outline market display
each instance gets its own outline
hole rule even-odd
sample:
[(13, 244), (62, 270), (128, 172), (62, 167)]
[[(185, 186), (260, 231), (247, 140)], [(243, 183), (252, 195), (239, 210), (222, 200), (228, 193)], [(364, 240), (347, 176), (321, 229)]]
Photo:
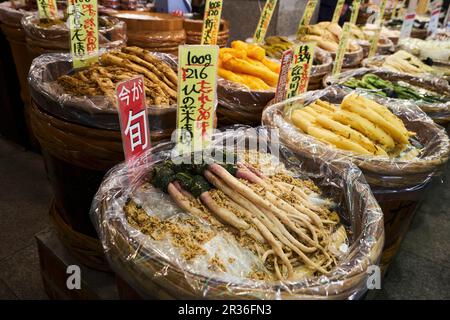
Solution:
[(272, 90), (276, 87), (278, 80), (278, 76), (280, 69), (280, 64), (267, 58), (264, 49), (256, 45), (248, 44), (242, 41), (233, 41), (230, 48), (220, 48), (218, 75), (223, 78), (232, 82), (241, 84), (253, 90)]
[(403, 159), (414, 158), (420, 150), (410, 144), (409, 138), (415, 134), (407, 130), (402, 121), (385, 107), (357, 94), (350, 94), (345, 97), (339, 107), (319, 99), (308, 105), (292, 112), (291, 119), (294, 124), (304, 132), (323, 142), (330, 144), (338, 148), (351, 151), (359, 154), (380, 156), (399, 157)]
[(412, 38), (402, 39), (399, 43), (399, 48), (408, 52), (418, 57), (423, 60), (430, 59), (437, 61), (450, 62), (450, 40), (445, 41), (441, 40), (424, 40)]
[(153, 105), (164, 107), (173, 105), (176, 101), (177, 76), (170, 66), (147, 50), (136, 47), (125, 47), (118, 51), (111, 51), (103, 54), (98, 65), (94, 65), (85, 70), (78, 71), (73, 75), (63, 75), (58, 79), (58, 83), (63, 87), (65, 92), (77, 96), (92, 96), (103, 95), (109, 98), (112, 103), (115, 99), (115, 84), (124, 80), (140, 74), (144, 75), (144, 81), (147, 105)]

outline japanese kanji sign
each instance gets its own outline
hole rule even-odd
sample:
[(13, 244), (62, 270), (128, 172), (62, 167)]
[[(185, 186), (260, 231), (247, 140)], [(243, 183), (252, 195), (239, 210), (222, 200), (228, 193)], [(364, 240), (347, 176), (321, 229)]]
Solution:
[(393, 7), (391, 15), (390, 20), (394, 20), (392, 19), (396, 18), (397, 14), (398, 4), (399, 4), (399, 0), (394, 0), (394, 3), (392, 9)]
[(284, 52), (281, 59), (281, 64), (280, 73), (277, 86), (274, 103), (275, 102), (276, 103), (280, 102), (284, 100), (286, 96), (286, 89), (288, 78), (289, 73), (292, 61), (293, 51), (294, 50), (290, 49)]
[(125, 159), (128, 164), (133, 163), (135, 159), (144, 153), (151, 146), (148, 121), (145, 105), (145, 101), (144, 80), (143, 76), (138, 76), (118, 83), (116, 87), (116, 96), (119, 113)]
[(352, 5), (352, 10), (350, 18), (350, 23), (352, 24), (356, 24), (357, 19), (359, 14), (360, 4), (361, 6), (361, 0), (353, 0)]
[(206, 1), (204, 18), (202, 30), (201, 45), (216, 45), (219, 31), (221, 18), (222, 6), (223, 0), (208, 0)]
[(437, 30), (439, 23), (439, 18), (442, 6), (442, 1), (440, 0), (435, 0), (430, 4), (431, 12), (431, 16), (430, 21), (428, 27), (428, 31), (432, 34), (434, 34)]
[(368, 55), (369, 58), (374, 56), (376, 54), (378, 46), (378, 42), (381, 34), (382, 26), (383, 25), (379, 25), (374, 34), (371, 38), (370, 41), (370, 47)]
[(216, 92), (217, 88), (218, 46), (206, 45), (185, 45), (179, 47), (178, 85), (177, 138), (177, 143), (180, 150), (199, 150), (208, 146), (211, 140), (217, 100)]
[(406, 13), (404, 17), (403, 23), (401, 28), (400, 33), (399, 39), (408, 38), (409, 38), (412, 30), (415, 17), (416, 13), (417, 4), (417, 0), (410, 0), (408, 8)]
[(387, 0), (382, 0), (380, 7), (380, 10), (375, 23), (378, 25), (382, 24), (384, 20), (384, 16), (387, 2)]
[(343, 30), (336, 55), (332, 73), (333, 76), (338, 74), (341, 72), (344, 56), (347, 50), (350, 32), (350, 23), (346, 22), (345, 24), (344, 22)]
[(302, 35), (306, 33), (306, 29), (305, 27), (309, 25), (313, 14), (315, 10), (318, 0), (309, 0), (307, 4), (298, 28), (297, 35)]
[(254, 36), (254, 42), (258, 44), (264, 42), (265, 36), (273, 14), (275, 8), (277, 3), (277, 0), (267, 0), (260, 17)]
[(289, 74), (289, 78), (287, 88), (287, 94), (286, 98), (288, 99), (296, 96), (307, 91), (308, 83), (313, 61), (315, 45), (314, 43), (304, 43), (306, 44), (295, 45), (293, 52), (292, 62)]
[(58, 17), (58, 12), (57, 7), (56, 0), (37, 0), (39, 18), (42, 20), (42, 19), (49, 20), (56, 20)]
[(345, 3), (345, 0), (338, 0), (336, 5), (332, 20), (332, 23), (338, 23), (340, 17), (342, 12), (343, 7)]
[(69, 13), (71, 44), (71, 51), (73, 59), (73, 64), (74, 68), (84, 67), (98, 61), (98, 50), (99, 46), (98, 39), (98, 23), (97, 0), (69, 0), (69, 5), (68, 9)]

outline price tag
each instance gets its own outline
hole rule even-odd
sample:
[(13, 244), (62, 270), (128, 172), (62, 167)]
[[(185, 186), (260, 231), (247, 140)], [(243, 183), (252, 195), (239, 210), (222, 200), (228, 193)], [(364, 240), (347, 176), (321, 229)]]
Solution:
[(277, 86), (274, 102), (276, 103), (280, 102), (284, 100), (286, 96), (286, 89), (288, 77), (292, 61), (293, 52), (292, 48), (288, 50), (284, 51), (281, 60), (281, 64), (280, 73)]
[(98, 21), (97, 0), (69, 0), (69, 5), (68, 10), (70, 26), (71, 46), (71, 52), (73, 59), (73, 64), (74, 68), (79, 68), (87, 66), (98, 61), (98, 50), (99, 46), (98, 39)]
[(200, 45), (184, 45), (179, 47), (178, 87), (177, 136), (178, 150), (182, 153), (187, 150), (188, 152), (199, 150), (208, 146), (211, 140), (215, 115), (215, 110), (217, 102), (217, 86), (218, 46)]
[(352, 24), (356, 24), (357, 19), (359, 14), (360, 4), (361, 6), (361, 0), (353, 0), (352, 5), (352, 10), (350, 18), (350, 23)]
[(442, 7), (442, 1), (440, 0), (436, 0), (431, 3), (431, 16), (430, 21), (428, 26), (428, 30), (432, 35), (436, 32), (438, 27), (439, 21), (440, 12)]
[(208, 0), (206, 1), (204, 18), (202, 30), (201, 45), (216, 45), (217, 43), (218, 35), (220, 27), (223, 0)]
[(306, 43), (304, 44), (296, 45), (293, 49), (293, 53), (292, 62), (289, 74), (289, 78), (287, 88), (287, 93), (286, 98), (288, 99), (296, 96), (307, 91), (308, 84), (314, 56), (315, 44), (313, 43)]
[(135, 160), (151, 147), (148, 119), (145, 104), (145, 99), (144, 80), (143, 76), (138, 76), (118, 83), (116, 87), (116, 99), (118, 107), (125, 158), (126, 162), (131, 165), (135, 163)]
[(332, 73), (333, 77), (341, 72), (344, 56), (347, 50), (350, 32), (350, 24), (351, 23), (348, 22), (344, 23), (343, 30), (341, 38), (336, 55), (335, 62), (333, 68)]
[(410, 0), (408, 8), (406, 13), (404, 17), (404, 20), (401, 29), (399, 38), (401, 39), (410, 37), (411, 32), (412, 30), (415, 17), (416, 14), (417, 0)]
[(57, 7), (56, 0), (37, 0), (39, 18), (42, 20), (57, 20), (58, 18), (57, 11)]
[(259, 20), (253, 39), (255, 44), (263, 43), (265, 38), (266, 33), (275, 8), (277, 3), (277, 0), (267, 0)]
[(378, 26), (382, 24), (384, 20), (384, 16), (386, 7), (387, 0), (382, 0), (380, 8), (379, 14), (376, 21), (376, 25), (378, 25)]
[(309, 0), (305, 8), (297, 33), (298, 36), (306, 33), (306, 29), (305, 27), (309, 25), (313, 14), (317, 5), (318, 1), (319, 0)]
[(337, 3), (333, 16), (332, 21), (332, 23), (338, 23), (339, 20), (343, 9), (344, 3), (345, 5), (345, 0), (338, 0)]
[(396, 16), (397, 7), (399, 2), (399, 0), (395, 0), (394, 3), (391, 15), (390, 20), (393, 20)]

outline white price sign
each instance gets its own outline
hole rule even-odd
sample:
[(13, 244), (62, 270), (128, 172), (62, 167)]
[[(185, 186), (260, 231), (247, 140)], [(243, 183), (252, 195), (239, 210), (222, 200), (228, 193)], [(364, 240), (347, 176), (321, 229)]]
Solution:
[(440, 10), (441, 12), (442, 5), (442, 1), (440, 0), (436, 0), (431, 3), (431, 16), (430, 21), (428, 27), (428, 31), (432, 34), (434, 34), (437, 30), (439, 22)]
[(407, 11), (404, 17), (404, 20), (401, 28), (400, 35), (400, 39), (406, 38), (410, 37), (410, 36), (413, 26), (416, 13), (417, 4), (417, 0), (411, 0), (408, 7)]

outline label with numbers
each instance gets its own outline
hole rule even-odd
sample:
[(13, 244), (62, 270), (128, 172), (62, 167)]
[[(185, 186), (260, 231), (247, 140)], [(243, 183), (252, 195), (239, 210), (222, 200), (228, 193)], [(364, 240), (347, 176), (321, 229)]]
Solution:
[(178, 150), (182, 152), (186, 150), (195, 151), (208, 147), (211, 140), (215, 115), (215, 110), (217, 102), (217, 95), (216, 97), (217, 88), (218, 46), (206, 45), (179, 46), (178, 87), (177, 136)]
[(119, 113), (123, 145), (126, 163), (131, 164), (148, 149), (151, 147), (148, 119), (145, 104), (145, 99), (144, 80), (143, 76), (138, 76), (118, 83), (116, 87), (116, 97)]
[(79, 68), (87, 66), (98, 61), (98, 50), (99, 46), (98, 37), (98, 21), (97, 0), (69, 0), (68, 13), (69, 14), (71, 43), (71, 52), (73, 59), (73, 64), (74, 68)]
[(272, 17), (274, 11), (277, 3), (277, 0), (267, 0), (260, 17), (255, 33), (253, 38), (254, 42), (255, 43), (259, 44), (264, 42), (265, 36)]
[(352, 10), (350, 18), (350, 23), (352, 24), (356, 24), (357, 19), (359, 14), (360, 4), (361, 6), (361, 0), (353, 0), (352, 5)]
[(442, 6), (442, 1), (440, 0), (435, 0), (430, 4), (431, 10), (431, 14), (430, 21), (428, 27), (428, 31), (432, 34), (434, 34), (437, 30), (439, 23), (439, 18)]
[(39, 18), (42, 20), (57, 20), (58, 18), (58, 13), (56, 0), (37, 0)]
[(336, 55), (334, 64), (332, 72), (333, 77), (341, 72), (344, 57), (347, 50), (350, 33), (350, 23), (346, 22), (343, 27), (343, 31)]
[(309, 0), (307, 4), (298, 28), (297, 35), (302, 35), (306, 33), (306, 29), (305, 27), (309, 25), (313, 14), (317, 5), (318, 1), (319, 0)]
[(410, 37), (412, 30), (416, 13), (417, 1), (418, 0), (410, 0), (408, 8), (406, 14), (405, 14), (403, 23), (401, 29), (399, 38), (401, 39)]
[(345, 0), (338, 0), (336, 5), (332, 20), (332, 23), (338, 23), (339, 20), (343, 9), (344, 3), (345, 5)]
[(216, 45), (218, 37), (220, 26), (221, 17), (223, 1), (221, 0), (206, 0), (205, 11), (202, 30), (201, 45)]
[(314, 56), (315, 44), (313, 43), (303, 43), (305, 44), (296, 45), (293, 50), (292, 62), (289, 74), (289, 78), (287, 88), (287, 94), (286, 98), (288, 99), (296, 96), (307, 91), (308, 84)]
[(291, 49), (284, 51), (281, 60), (281, 64), (280, 73), (277, 86), (274, 102), (276, 103), (280, 102), (284, 100), (286, 96), (286, 89), (288, 77), (292, 61), (293, 51), (292, 49)]

